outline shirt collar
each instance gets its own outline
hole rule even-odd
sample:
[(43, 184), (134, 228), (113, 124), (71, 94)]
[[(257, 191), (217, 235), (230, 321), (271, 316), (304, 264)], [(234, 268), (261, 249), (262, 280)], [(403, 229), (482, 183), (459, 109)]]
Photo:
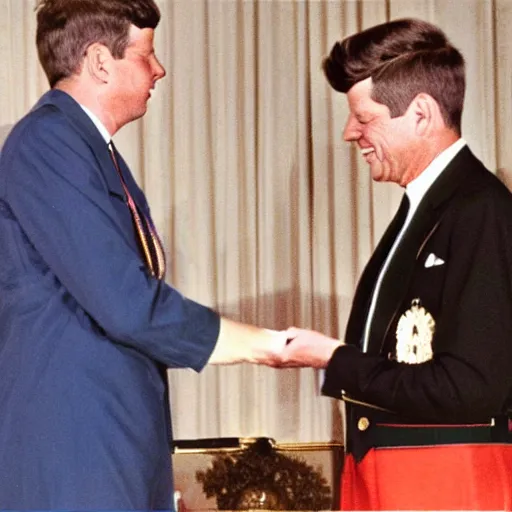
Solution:
[(410, 212), (414, 211), (430, 187), (455, 156), (467, 143), (463, 138), (460, 138), (438, 155), (427, 167), (423, 172), (406, 186), (406, 193), (410, 202)]
[(96, 115), (86, 107), (80, 103), (80, 106), (83, 110), (88, 116), (94, 124), (108, 145), (111, 141), (111, 136), (110, 134), (104, 125)]

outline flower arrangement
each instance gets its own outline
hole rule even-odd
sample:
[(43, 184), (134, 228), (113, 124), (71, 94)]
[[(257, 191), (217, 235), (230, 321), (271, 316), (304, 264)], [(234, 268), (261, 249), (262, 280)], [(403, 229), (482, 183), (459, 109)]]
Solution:
[(269, 439), (260, 438), (246, 448), (238, 452), (217, 455), (212, 461), (212, 465), (208, 470), (195, 472), (197, 481), (202, 484), (204, 493), (208, 498), (216, 497), (218, 510), (244, 510), (255, 509), (278, 510), (327, 510), (331, 508), (331, 491), (320, 470), (315, 470), (302, 459), (282, 454), (275, 450)]

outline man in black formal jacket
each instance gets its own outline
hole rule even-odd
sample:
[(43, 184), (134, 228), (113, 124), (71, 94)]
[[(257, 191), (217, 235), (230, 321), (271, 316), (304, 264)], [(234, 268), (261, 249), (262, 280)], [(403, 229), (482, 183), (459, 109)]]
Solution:
[(512, 510), (512, 424), (507, 414), (512, 402), (512, 194), (472, 153), (461, 136), (461, 119), (465, 88), (464, 59), (439, 28), (420, 20), (402, 19), (375, 26), (336, 43), (324, 63), (325, 76), (334, 89), (347, 95), (350, 112), (344, 132), (344, 140), (357, 143), (375, 181), (393, 181), (406, 189), (401, 205), (363, 272), (356, 291), (344, 341), (335, 340), (313, 331), (291, 328), (286, 365), (326, 368), (323, 393), (346, 401), (347, 427), (346, 459), (342, 478), (341, 509), (478, 510)]

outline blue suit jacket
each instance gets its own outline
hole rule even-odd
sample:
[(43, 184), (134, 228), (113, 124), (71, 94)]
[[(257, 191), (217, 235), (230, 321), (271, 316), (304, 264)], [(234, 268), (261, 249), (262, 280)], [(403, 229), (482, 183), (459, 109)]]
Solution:
[[(190, 367), (198, 371), (206, 364), (219, 333), (219, 317), (213, 311), (187, 299), (163, 282), (150, 277), (139, 249), (123, 190), (105, 142), (88, 116), (70, 96), (55, 89), (44, 95), (32, 111), (14, 127), (1, 153), (0, 173), (0, 509), (171, 509), (172, 488), (168, 436), (166, 384), (162, 376), (162, 367)], [(129, 189), (139, 207), (150, 215), (144, 196), (121, 159), (121, 166)]]

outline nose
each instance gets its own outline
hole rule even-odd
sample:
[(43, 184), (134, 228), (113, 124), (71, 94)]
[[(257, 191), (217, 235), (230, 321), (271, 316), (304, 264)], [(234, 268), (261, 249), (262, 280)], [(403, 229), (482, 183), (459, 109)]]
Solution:
[(360, 124), (353, 116), (349, 116), (344, 129), (343, 134), (343, 139), (347, 142), (358, 141), (362, 134)]
[(153, 63), (155, 81), (162, 79), (166, 74), (166, 70), (165, 69), (156, 56), (154, 58), (154, 65)]

